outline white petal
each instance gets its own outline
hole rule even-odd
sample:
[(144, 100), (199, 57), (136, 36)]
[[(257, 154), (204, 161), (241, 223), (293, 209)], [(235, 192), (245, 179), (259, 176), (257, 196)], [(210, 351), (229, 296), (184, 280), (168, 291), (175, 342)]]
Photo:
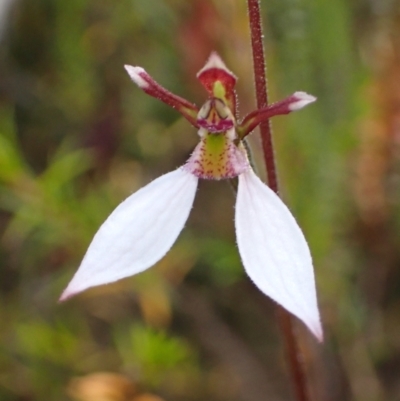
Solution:
[(250, 169), (239, 176), (239, 183), (235, 219), (237, 239), (239, 250), (246, 272), (259, 289), (304, 322), (315, 336), (322, 342), (323, 335), (317, 303), (314, 275), (311, 256), (307, 243), (302, 232), (291, 213), (278, 196), (255, 175), (253, 171)]
[(90, 287), (113, 282), (140, 272), (150, 267), (162, 258), (172, 246), (185, 224), (192, 206), (198, 182), (197, 178), (180, 167), (179, 169), (158, 178), (129, 197), (117, 207), (100, 228), (91, 243), (79, 269), (59, 300), (64, 300)]

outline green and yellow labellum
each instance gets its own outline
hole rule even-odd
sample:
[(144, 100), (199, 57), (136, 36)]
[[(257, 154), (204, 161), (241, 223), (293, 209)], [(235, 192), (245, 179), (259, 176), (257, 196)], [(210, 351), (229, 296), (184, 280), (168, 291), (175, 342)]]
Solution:
[(213, 133), (200, 128), (199, 133), (201, 139), (185, 166), (186, 169), (199, 178), (220, 180), (218, 179), (234, 178), (249, 168), (249, 164), (246, 152), (241, 142), (237, 143), (235, 130), (233, 129), (223, 132)]

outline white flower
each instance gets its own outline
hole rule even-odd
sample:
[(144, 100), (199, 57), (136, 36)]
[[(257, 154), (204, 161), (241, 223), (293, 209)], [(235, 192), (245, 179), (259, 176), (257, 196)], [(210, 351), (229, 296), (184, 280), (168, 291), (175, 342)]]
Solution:
[(318, 308), (311, 255), (303, 233), (289, 210), (277, 195), (256, 176), (249, 164), (242, 140), (247, 135), (263, 120), (277, 114), (285, 114), (299, 109), (316, 99), (302, 92), (297, 92), (283, 101), (249, 114), (239, 125), (234, 116), (236, 112), (236, 97), (234, 91), (236, 78), (225, 66), (219, 56), (213, 53), (206, 65), (197, 76), (209, 93), (209, 99), (201, 109), (187, 101), (172, 94), (155, 82), (142, 68), (127, 66), (127, 70), (134, 82), (147, 93), (158, 98), (177, 109), (199, 130), (200, 142), (185, 165), (158, 178), (129, 197), (117, 207), (99, 229), (89, 247), (80, 267), (60, 298), (64, 300), (91, 287), (113, 282), (141, 272), (153, 265), (163, 257), (173, 245), (184, 226), (193, 204), (199, 178), (212, 179), (238, 178), (238, 185), (235, 220), (238, 247), (245, 270), (254, 283), (260, 290), (301, 320), (321, 342), (323, 337)]

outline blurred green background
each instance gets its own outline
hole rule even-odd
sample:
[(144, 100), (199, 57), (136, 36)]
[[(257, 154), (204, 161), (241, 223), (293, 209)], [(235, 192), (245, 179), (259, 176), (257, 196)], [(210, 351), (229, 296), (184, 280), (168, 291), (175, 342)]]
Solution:
[[(170, 253), (151, 270), (112, 285), (95, 288), (61, 305), (56, 301), (76, 270), (92, 237), (104, 219), (121, 200), (156, 177), (184, 163), (197, 142), (196, 131), (173, 110), (138, 90), (124, 71), (123, 64), (142, 65), (160, 84), (201, 106), (207, 96), (194, 77), (212, 50), (217, 50), (237, 77), (241, 115), (255, 108), (246, 1), (237, 0), (1, 0), (0, 13), (0, 400), (157, 401), (163, 400), (256, 401), (293, 399), (273, 304), (255, 288), (245, 276), (235, 245), (233, 218), (234, 195), (226, 182), (201, 182), (188, 224)], [(326, 339), (321, 347), (299, 323), (295, 322), (314, 400), (340, 401), (400, 400), (400, 6), (398, 0), (262, 0), (270, 93), (272, 102), (300, 89), (318, 96), (318, 102), (298, 113), (273, 119), (274, 135), (282, 195), (303, 227), (314, 257), (319, 298)], [(264, 173), (257, 132), (250, 141), (262, 177)]]

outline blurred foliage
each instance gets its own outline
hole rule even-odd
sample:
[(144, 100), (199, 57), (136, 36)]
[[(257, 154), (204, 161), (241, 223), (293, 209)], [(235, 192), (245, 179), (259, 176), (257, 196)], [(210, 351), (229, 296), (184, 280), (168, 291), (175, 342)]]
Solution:
[[(56, 301), (76, 269), (94, 233), (114, 207), (129, 194), (156, 177), (184, 163), (197, 141), (195, 131), (172, 110), (136, 89), (123, 69), (124, 64), (141, 65), (168, 89), (201, 105), (206, 96), (194, 78), (211, 51), (218, 50), (239, 79), (238, 90), (242, 115), (254, 108), (251, 56), (245, 0), (68, 0), (13, 0), (0, 2), (0, 401), (49, 400), (117, 401), (206, 400), (279, 400), (292, 399), (272, 305), (245, 277), (235, 245), (233, 222), (234, 198), (228, 184), (202, 181), (189, 222), (176, 245), (153, 269), (130, 279), (93, 289), (61, 305)], [(274, 120), (275, 142), (282, 194), (303, 227), (313, 252), (326, 340), (323, 346), (317, 345), (300, 324), (299, 335), (315, 400), (400, 400), (400, 202), (400, 108), (400, 4), (395, 0), (262, 0), (271, 101), (302, 89), (317, 96), (319, 101), (302, 112)], [(254, 134), (250, 141), (260, 174), (264, 176), (258, 136)]]

